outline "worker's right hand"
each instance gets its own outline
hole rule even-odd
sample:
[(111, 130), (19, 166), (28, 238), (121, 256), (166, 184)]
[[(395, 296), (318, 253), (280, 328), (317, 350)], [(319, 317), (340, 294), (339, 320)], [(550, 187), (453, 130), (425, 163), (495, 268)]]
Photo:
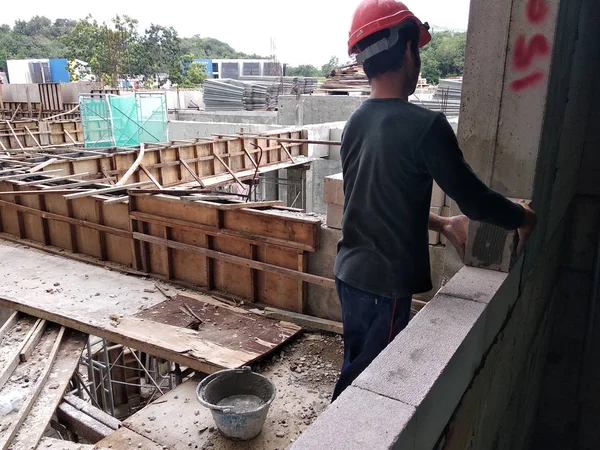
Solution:
[(518, 228), (519, 244), (518, 242), (517, 254), (520, 255), (521, 254), (530, 235), (533, 231), (536, 225), (537, 221), (537, 215), (525, 201), (522, 200), (518, 202), (525, 209), (525, 218), (522, 225)]

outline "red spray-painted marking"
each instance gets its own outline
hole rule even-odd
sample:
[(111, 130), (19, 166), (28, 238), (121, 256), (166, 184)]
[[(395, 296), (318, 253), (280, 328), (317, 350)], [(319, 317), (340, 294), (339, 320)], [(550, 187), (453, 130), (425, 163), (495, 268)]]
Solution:
[(529, 0), (527, 7), (527, 17), (530, 23), (537, 24), (542, 23), (545, 19), (549, 11), (549, 7), (546, 3), (546, 0)]
[(517, 80), (516, 80), (511, 83), (511, 89), (515, 92), (519, 92), (540, 82), (544, 79), (544, 74), (541, 72), (535, 72), (525, 77)]
[(533, 59), (536, 55), (548, 55), (550, 52), (550, 44), (547, 38), (540, 34), (535, 34), (530, 40), (528, 44), (526, 44), (526, 38), (522, 35), (516, 40), (513, 57), (513, 64), (515, 68), (521, 70), (527, 68), (531, 63)]

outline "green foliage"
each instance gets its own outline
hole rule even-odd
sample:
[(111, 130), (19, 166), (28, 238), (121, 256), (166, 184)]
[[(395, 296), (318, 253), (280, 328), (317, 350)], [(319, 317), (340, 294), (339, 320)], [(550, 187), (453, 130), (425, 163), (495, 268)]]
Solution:
[(323, 65), (321, 69), (322, 75), (322, 76), (327, 77), (333, 70), (339, 66), (339, 61), (338, 57), (332, 56), (329, 61), (329, 62)]
[(6, 60), (11, 59), (36, 58), (62, 58), (66, 57), (66, 47), (59, 38), (70, 31), (75, 25), (75, 21), (67, 19), (57, 19), (53, 24), (51, 20), (44, 17), (37, 16), (28, 21), (16, 21), (13, 28), (7, 25), (0, 25), (0, 67), (6, 68)]
[(213, 38), (203, 38), (199, 35), (196, 35), (190, 38), (181, 38), (181, 49), (184, 54), (193, 54), (196, 58), (203, 59), (242, 59), (246, 58), (261, 59), (262, 57), (255, 54), (248, 54), (236, 51), (229, 45), (223, 42)]
[(323, 74), (318, 68), (312, 65), (301, 65), (296, 67), (288, 66), (286, 70), (286, 76), (291, 76), (312, 77), (319, 77)]
[(462, 76), (464, 69), (464, 64), (467, 32), (459, 32), (443, 31), (443, 32), (432, 32), (432, 40), (428, 45), (421, 49), (422, 69), (422, 75), (427, 79), (429, 83), (438, 83), (440, 78), (455, 76)]

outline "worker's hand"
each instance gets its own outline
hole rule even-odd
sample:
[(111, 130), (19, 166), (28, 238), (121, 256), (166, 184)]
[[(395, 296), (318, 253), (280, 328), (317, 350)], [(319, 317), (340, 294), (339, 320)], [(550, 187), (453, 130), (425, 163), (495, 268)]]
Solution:
[(464, 259), (466, 249), (467, 233), (467, 227), (469, 220), (466, 215), (460, 215), (447, 218), (440, 232), (441, 232), (456, 249), (461, 259)]
[(533, 231), (535, 227), (537, 222), (537, 218), (536, 214), (525, 201), (522, 200), (518, 202), (525, 210), (525, 218), (522, 225), (518, 228), (519, 244), (518, 242), (517, 254), (520, 255), (521, 254), (530, 235)]

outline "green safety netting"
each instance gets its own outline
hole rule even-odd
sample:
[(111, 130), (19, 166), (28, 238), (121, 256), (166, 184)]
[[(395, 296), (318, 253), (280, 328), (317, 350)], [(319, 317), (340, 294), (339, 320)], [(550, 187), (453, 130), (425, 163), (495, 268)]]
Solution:
[(164, 142), (168, 140), (167, 127), (167, 114), (166, 95), (162, 93), (137, 93), (128, 95), (94, 94), (80, 96), (80, 105), (83, 127), (85, 147), (90, 148), (109, 147), (116, 146), (121, 147), (136, 146), (141, 143)]

